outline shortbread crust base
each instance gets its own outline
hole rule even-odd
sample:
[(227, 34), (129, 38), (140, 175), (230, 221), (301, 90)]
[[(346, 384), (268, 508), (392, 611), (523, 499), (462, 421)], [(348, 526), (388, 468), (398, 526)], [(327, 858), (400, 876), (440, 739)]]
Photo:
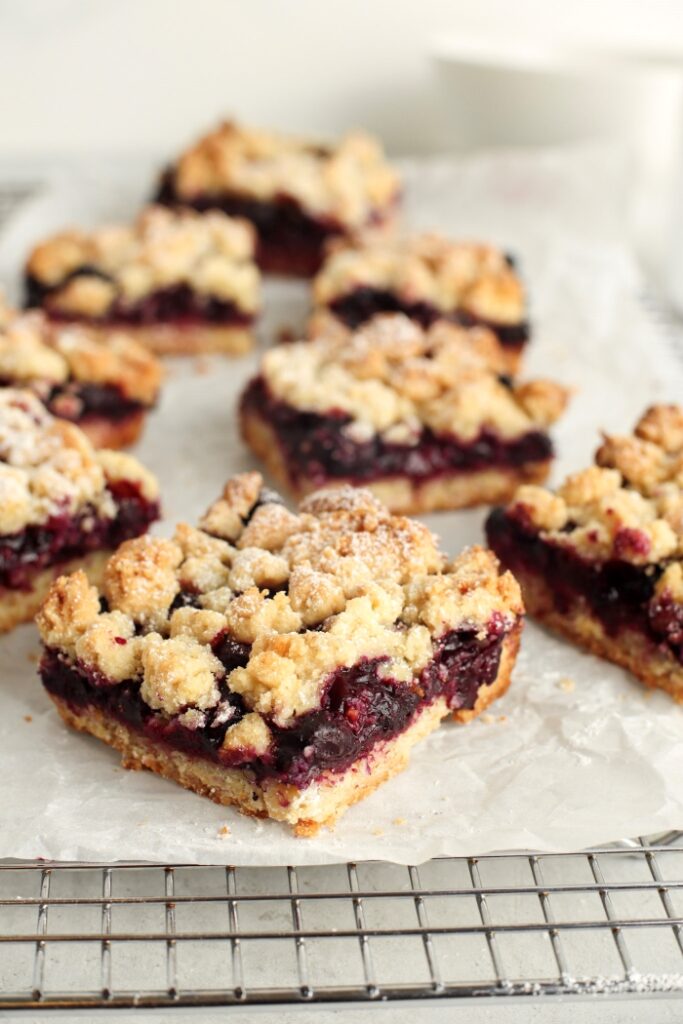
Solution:
[(44, 601), (53, 582), (58, 576), (65, 575), (82, 568), (92, 584), (99, 586), (103, 579), (105, 566), (113, 551), (106, 549), (92, 552), (84, 556), (50, 566), (40, 571), (32, 578), (30, 590), (16, 590), (0, 587), (0, 633), (7, 632), (20, 624), (32, 621)]
[(655, 645), (652, 640), (636, 629), (623, 628), (614, 637), (606, 631), (601, 621), (593, 614), (585, 600), (579, 594), (567, 612), (561, 612), (555, 608), (553, 590), (544, 580), (534, 574), (515, 569), (514, 574), (521, 587), (527, 612), (541, 623), (594, 654), (627, 669), (647, 687), (664, 690), (678, 702), (683, 704), (683, 665), (670, 653)]
[[(123, 767), (136, 770), (148, 769), (220, 804), (237, 807), (242, 813), (259, 818), (269, 818), (289, 824), (298, 837), (313, 837), (321, 827), (332, 827), (344, 811), (373, 792), (376, 788), (406, 767), (413, 746), (436, 728), (450, 712), (443, 697), (424, 708), (409, 727), (394, 739), (379, 743), (367, 754), (342, 773), (327, 772), (318, 780), (302, 790), (274, 780), (256, 782), (247, 771), (223, 767), (202, 757), (193, 757), (164, 745), (156, 744), (143, 734), (94, 707), (74, 707), (62, 698), (50, 695), (65, 723), (77, 730), (91, 734), (121, 752)], [(520, 622), (504, 639), (497, 678), (490, 684), (481, 688), (474, 708), (457, 712), (453, 716), (461, 722), (469, 721), (505, 692), (509, 684), (519, 644), (521, 629)]]
[(528, 463), (518, 467), (500, 467), (466, 472), (456, 471), (421, 481), (408, 478), (390, 477), (355, 484), (353, 480), (335, 478), (323, 483), (299, 476), (292, 481), (275, 432), (269, 423), (252, 411), (240, 410), (241, 436), (266, 466), (274, 479), (298, 500), (321, 487), (350, 483), (370, 490), (394, 513), (417, 515), (436, 511), (459, 509), (486, 504), (504, 503), (510, 500), (521, 484), (542, 484), (550, 473), (551, 461)]
[(146, 410), (141, 410), (118, 421), (108, 419), (104, 417), (89, 417), (76, 424), (89, 438), (94, 447), (98, 448), (119, 449), (131, 446), (139, 439), (144, 427), (146, 415)]
[(94, 327), (97, 334), (105, 341), (109, 333), (122, 331), (158, 355), (195, 355), (212, 353), (238, 356), (248, 352), (254, 347), (254, 336), (251, 328), (243, 326), (199, 326), (175, 327), (171, 325), (160, 324), (140, 326), (118, 325)]

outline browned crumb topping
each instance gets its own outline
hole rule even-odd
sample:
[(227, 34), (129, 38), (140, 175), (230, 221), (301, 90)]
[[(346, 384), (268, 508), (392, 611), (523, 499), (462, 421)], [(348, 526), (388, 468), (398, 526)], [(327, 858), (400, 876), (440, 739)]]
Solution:
[(128, 399), (147, 405), (153, 404), (157, 396), (162, 378), (161, 364), (147, 349), (123, 332), (117, 331), (110, 333), (105, 341), (88, 329), (79, 325), (61, 325), (50, 322), (41, 311), (21, 312), (10, 308), (0, 300), (0, 380), (33, 389), (40, 396), (46, 386), (72, 381), (115, 386)]
[[(104, 316), (115, 302), (134, 304), (152, 292), (184, 284), (199, 294), (235, 304), (242, 312), (253, 313), (259, 308), (260, 276), (254, 261), (255, 237), (251, 224), (216, 211), (200, 214), (190, 210), (171, 210), (158, 206), (146, 207), (132, 225), (107, 226), (90, 231), (68, 230), (54, 236), (37, 246), (29, 256), (27, 272), (54, 290), (50, 294), (50, 308), (66, 314), (83, 314), (95, 319)], [(83, 266), (96, 269), (98, 276), (70, 275)]]
[[(264, 489), (258, 473), (235, 477), (207, 513), (199, 530), (181, 523), (172, 541), (146, 536), (125, 543), (108, 562), (104, 587), (108, 611), (101, 612), (97, 593), (81, 572), (56, 581), (37, 620), (44, 643), (80, 660), (114, 683), (126, 678), (142, 680), (141, 696), (150, 706), (165, 713), (195, 716), (217, 705), (224, 671), (211, 646), (224, 635), (250, 647), (247, 666), (233, 669), (226, 681), (229, 689), (242, 695), (249, 711), (238, 731), (228, 731), (230, 745), (264, 751), (271, 741), (265, 715), (281, 726), (318, 705), (327, 675), (364, 657), (388, 657), (391, 677), (409, 682), (433, 655), (435, 641), (448, 629), (473, 628), (485, 632), (492, 616), (499, 615), (511, 625), (522, 612), (519, 589), (511, 574), (501, 574), (492, 552), (475, 547), (449, 563), (438, 549), (435, 538), (423, 524), (391, 513), (369, 492), (346, 487), (318, 492), (304, 501), (296, 514), (285, 510), (275, 495)], [(181, 592), (192, 596), (191, 607), (174, 601)]]
[(232, 122), (224, 122), (181, 155), (174, 169), (174, 185), (180, 197), (189, 201), (201, 195), (230, 192), (264, 201), (271, 201), (285, 196), (293, 199), (314, 216), (328, 216), (353, 229), (365, 226), (374, 211), (391, 206), (398, 192), (399, 182), (396, 174), (386, 162), (380, 145), (372, 137), (360, 132), (349, 134), (334, 145), (328, 146), (312, 141), (244, 127)]
[(677, 561), (668, 565), (660, 577), (655, 586), (655, 594), (656, 598), (669, 597), (676, 603), (683, 604), (683, 566), (681, 562)]
[(473, 242), (454, 242), (434, 232), (399, 239), (367, 238), (333, 249), (313, 283), (314, 303), (326, 308), (335, 300), (361, 287), (390, 291), (407, 304), (423, 302), (447, 314), (461, 309), (478, 318), (504, 324), (517, 324), (526, 317), (526, 300), (523, 285), (502, 251), (492, 246)]
[(683, 450), (683, 408), (673, 405), (659, 405), (648, 408), (635, 427), (635, 434), (640, 438), (658, 445), (667, 453), (680, 455)]
[(555, 543), (572, 548), (585, 557), (596, 559), (616, 558), (636, 564), (654, 564), (683, 555), (683, 410), (675, 406), (656, 406), (647, 410), (636, 426), (634, 434), (626, 436), (606, 436), (596, 454), (596, 465), (569, 477), (555, 494), (541, 487), (527, 486), (520, 488), (509, 508)]
[(55, 514), (74, 514), (89, 505), (99, 517), (114, 517), (116, 506), (107, 485), (121, 479), (136, 483), (150, 501), (158, 497), (158, 486), (153, 476), (132, 456), (107, 450), (96, 451), (81, 430), (74, 425), (52, 417), (32, 392), (6, 388), (0, 390), (0, 534), (14, 534), (28, 526), (42, 524)]
[(660, 493), (665, 485), (670, 484), (679, 490), (683, 485), (683, 409), (673, 405), (660, 405), (649, 408), (636, 425), (633, 436), (606, 436), (596, 455), (598, 465), (618, 469), (626, 482), (645, 495), (655, 495)]
[(487, 329), (465, 329), (442, 321), (425, 330), (402, 314), (380, 315), (347, 338), (332, 334), (309, 341), (271, 348), (262, 358), (261, 373), (273, 395), (297, 408), (326, 414), (332, 408), (346, 412), (353, 420), (344, 428), (353, 439), (364, 440), (379, 432), (390, 443), (417, 444), (423, 427), (469, 440), (488, 427), (508, 439), (554, 423), (566, 405), (569, 393), (557, 383), (541, 380), (506, 386), (472, 339), (493, 338)]

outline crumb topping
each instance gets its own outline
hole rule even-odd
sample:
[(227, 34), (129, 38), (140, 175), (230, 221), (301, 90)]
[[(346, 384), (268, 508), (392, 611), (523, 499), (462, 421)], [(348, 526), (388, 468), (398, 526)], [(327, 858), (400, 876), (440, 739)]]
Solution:
[(88, 508), (99, 518), (113, 518), (116, 513), (116, 504), (108, 485), (124, 479), (137, 484), (149, 500), (155, 500), (159, 494), (156, 480), (131, 456), (104, 450), (96, 451), (82, 431), (72, 424), (52, 417), (32, 392), (10, 388), (0, 389), (0, 534), (14, 534), (29, 526), (42, 524), (55, 515), (76, 514)]
[(656, 406), (647, 410), (636, 426), (633, 435), (606, 436), (596, 454), (596, 464), (568, 478), (555, 494), (541, 487), (525, 486), (519, 489), (508, 509), (553, 542), (575, 550), (584, 557), (599, 560), (614, 558), (640, 565), (655, 564), (683, 556), (683, 410), (674, 406)]
[(62, 649), (71, 656), (75, 656), (75, 647), (82, 635), (97, 622), (100, 612), (99, 596), (96, 588), (90, 584), (84, 570), (78, 570), (68, 576), (61, 576), (54, 583), (36, 618), (37, 625), (44, 643), (49, 647)]
[(386, 161), (379, 143), (372, 137), (360, 132), (349, 134), (331, 146), (308, 140), (244, 127), (230, 121), (221, 124), (181, 155), (173, 170), (174, 190), (180, 199), (190, 202), (206, 195), (234, 194), (266, 202), (288, 197), (315, 216), (332, 218), (343, 226), (357, 229), (365, 226), (376, 211), (391, 207), (398, 193), (399, 182), (396, 174)]
[(405, 304), (426, 303), (447, 315), (461, 310), (479, 319), (507, 325), (520, 323), (526, 318), (526, 299), (522, 282), (502, 251), (490, 245), (472, 242), (455, 242), (435, 233), (425, 233), (404, 238), (388, 239), (377, 237), (364, 238), (333, 248), (313, 283), (313, 295), (316, 306), (325, 307), (361, 287), (393, 292)]
[(215, 211), (200, 214), (190, 210), (170, 210), (158, 205), (145, 208), (133, 224), (102, 227), (88, 232), (73, 229), (57, 234), (37, 246), (29, 256), (27, 272), (50, 289), (48, 304), (50, 309), (69, 315), (84, 315), (92, 319), (105, 318), (113, 306), (122, 307), (132, 306), (153, 292), (185, 285), (201, 296), (234, 303), (241, 311), (251, 314), (259, 310), (260, 276), (254, 261), (255, 235), (250, 223)]
[(159, 496), (159, 487), (155, 477), (133, 456), (128, 453), (109, 449), (100, 449), (96, 454), (99, 463), (109, 484), (128, 482), (136, 484), (143, 496), (149, 501), (156, 501)]
[(243, 751), (250, 757), (263, 756), (267, 753), (272, 741), (272, 733), (262, 716), (254, 712), (250, 712), (226, 732), (221, 749), (230, 752)]
[(472, 342), (472, 336), (491, 336), (484, 328), (466, 329), (442, 321), (425, 330), (402, 314), (387, 314), (375, 318), (344, 340), (335, 335), (272, 348), (262, 357), (261, 374), (273, 395), (298, 409), (329, 414), (331, 410), (344, 412), (353, 419), (344, 429), (353, 440), (365, 441), (377, 433), (390, 442), (417, 445), (422, 427), (469, 441), (487, 428), (509, 439), (552, 424), (561, 414), (568, 399), (568, 392), (557, 384), (543, 380), (509, 385), (503, 381)]
[(667, 484), (679, 489), (683, 488), (683, 409), (672, 405), (662, 405), (649, 408), (637, 423), (633, 436), (605, 436), (595, 458), (599, 466), (612, 467), (622, 475), (625, 481), (645, 495), (657, 495)]
[(636, 436), (660, 446), (668, 454), (680, 454), (683, 450), (683, 408), (670, 404), (651, 406), (643, 415), (636, 426), (635, 431)]
[[(231, 749), (265, 750), (270, 742), (269, 722), (286, 727), (296, 717), (319, 706), (326, 679), (338, 668), (351, 666), (363, 658), (384, 658), (389, 677), (409, 683), (433, 655), (435, 645), (449, 629), (468, 628), (485, 635), (493, 617), (510, 627), (523, 612), (518, 586), (510, 574), (501, 574), (492, 552), (475, 547), (448, 563), (430, 530), (416, 521), (392, 514), (369, 492), (348, 487), (326, 489), (308, 497), (297, 511), (283, 516), (280, 499), (263, 486), (259, 474), (236, 476), (223, 490), (218, 518), (209, 509), (202, 523), (223, 523), (229, 510), (240, 519), (241, 533), (229, 542), (202, 529), (179, 525), (173, 541), (146, 536), (124, 543), (107, 564), (104, 583), (105, 611), (100, 611), (97, 592), (81, 573), (56, 581), (37, 620), (44, 643), (66, 653), (114, 684), (126, 678), (140, 681), (143, 700), (166, 716), (203, 712), (218, 705), (225, 690), (240, 695), (248, 712), (241, 729), (228, 742)], [(225, 639), (244, 646), (247, 663), (228, 672), (217, 656)], [(254, 543), (261, 530), (268, 547)], [(187, 581), (187, 563), (192, 563), (191, 582)]]
[(140, 661), (140, 645), (134, 634), (135, 628), (133, 620), (127, 615), (120, 611), (98, 614), (92, 623), (78, 639), (75, 645), (75, 656), (96, 671), (114, 682), (121, 682), (136, 675)]
[(155, 625), (166, 621), (170, 605), (181, 588), (177, 573), (183, 557), (180, 547), (172, 541), (160, 538), (153, 538), (146, 534), (124, 542), (108, 561), (104, 578), (104, 593), (111, 608), (124, 612), (143, 625)]
[(655, 600), (661, 599), (667, 597), (676, 603), (683, 605), (683, 566), (679, 560), (668, 565), (658, 580), (655, 586)]
[(222, 665), (207, 647), (201, 645), (192, 638), (182, 634), (171, 638), (164, 638), (156, 633), (149, 633), (141, 646), (141, 664), (142, 672), (141, 697), (151, 707), (172, 716), (190, 705), (201, 710), (215, 706), (219, 701), (218, 679), (222, 673)]
[(91, 331), (79, 325), (62, 325), (51, 323), (41, 311), (21, 312), (4, 305), (0, 299), (0, 380), (9, 384), (30, 388), (42, 398), (48, 386), (65, 384), (70, 381), (114, 386), (128, 399), (150, 406), (156, 401), (162, 378), (161, 364), (148, 350), (123, 332), (113, 331), (105, 342)]

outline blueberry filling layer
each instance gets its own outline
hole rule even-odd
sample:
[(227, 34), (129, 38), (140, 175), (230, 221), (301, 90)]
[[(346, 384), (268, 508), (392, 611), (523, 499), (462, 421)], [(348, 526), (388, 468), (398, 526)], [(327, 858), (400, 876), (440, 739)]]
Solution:
[(149, 408), (140, 402), (126, 397), (119, 388), (113, 385), (73, 382), (65, 386), (57, 386), (53, 388), (45, 403), (50, 411), (55, 415), (78, 422), (94, 418), (102, 418), (117, 422), (121, 422)]
[[(326, 679), (320, 709), (303, 714), (286, 730), (269, 721), (274, 740), (268, 756), (258, 757), (248, 750), (221, 751), (225, 734), (246, 714), (243, 701), (221, 684), (221, 702), (207, 714), (205, 724), (193, 728), (183, 722), (183, 715), (169, 718), (152, 710), (140, 697), (140, 683), (111, 684), (88, 671), (84, 665), (70, 663), (53, 650), (46, 650), (39, 670), (46, 690), (75, 708), (96, 708), (168, 747), (231, 767), (247, 768), (257, 780), (272, 778), (302, 788), (328, 771), (342, 772), (369, 752), (376, 743), (394, 738), (408, 728), (418, 712), (442, 696), (452, 710), (473, 708), (480, 688), (494, 681), (498, 673), (506, 628), (500, 616), (493, 616), (483, 640), (475, 629), (450, 630), (439, 641), (434, 656), (412, 683), (399, 682), (386, 675), (387, 658), (363, 659), (350, 668), (340, 668)], [(213, 647), (228, 671), (248, 661), (249, 648), (223, 637)]]
[(386, 442), (378, 433), (363, 442), (352, 439), (345, 430), (352, 421), (350, 416), (341, 411), (324, 414), (302, 411), (274, 397), (260, 376), (252, 381), (242, 397), (241, 408), (244, 413), (252, 413), (266, 420), (277, 436), (292, 482), (302, 478), (320, 485), (336, 478), (360, 483), (393, 476), (424, 480), (455, 472), (470, 472), (497, 467), (516, 468), (549, 460), (553, 455), (552, 443), (547, 434), (537, 430), (531, 431), (514, 440), (507, 440), (485, 427), (474, 440), (463, 441), (452, 435), (438, 434), (424, 427), (415, 445), (409, 445)]
[(0, 586), (11, 589), (30, 589), (35, 573), (49, 566), (58, 565), (96, 550), (113, 549), (125, 540), (143, 534), (160, 513), (158, 503), (146, 500), (136, 484), (121, 481), (108, 485), (117, 506), (115, 518), (99, 517), (94, 509), (88, 506), (76, 515), (53, 515), (42, 525), (32, 525), (14, 534), (0, 536)]
[(467, 327), (477, 326), (486, 327), (493, 331), (502, 345), (513, 349), (523, 347), (529, 339), (529, 324), (525, 320), (515, 324), (502, 323), (485, 319), (463, 310), (456, 310), (447, 314), (427, 302), (404, 302), (391, 290), (377, 289), (363, 286), (355, 289), (351, 292), (334, 300), (330, 305), (331, 310), (344, 324), (353, 329), (357, 328), (377, 314), (384, 313), (402, 313), (420, 324), (423, 328), (427, 328), (440, 319), (447, 319), (454, 323)]
[[(150, 407), (125, 396), (119, 387), (111, 384), (83, 383), (76, 381), (70, 381), (64, 384), (51, 385), (47, 383), (43, 386), (39, 381), (30, 385), (49, 411), (57, 417), (79, 423), (89, 420), (102, 418), (114, 422), (121, 422), (146, 410)], [(0, 378), (0, 386), (16, 386), (16, 382)]]
[(50, 296), (76, 277), (95, 277), (107, 279), (96, 267), (81, 266), (54, 285), (48, 286), (29, 274), (26, 279), (26, 307), (43, 307), (56, 320), (129, 326), (147, 326), (169, 322), (182, 327), (202, 324), (232, 326), (247, 326), (254, 320), (253, 315), (240, 310), (234, 303), (198, 293), (184, 283), (152, 292), (137, 302), (129, 303), (122, 299), (116, 300), (109, 308), (104, 316), (93, 317), (64, 312), (52, 307)]
[(614, 636), (624, 629), (636, 630), (644, 634), (655, 646), (667, 648), (677, 660), (683, 663), (683, 606), (669, 596), (655, 597), (655, 586), (663, 571), (663, 566), (640, 566), (616, 559), (600, 562), (586, 560), (575, 552), (541, 538), (537, 532), (499, 508), (490, 513), (486, 526), (488, 542), (503, 564), (515, 574), (538, 577), (552, 590), (554, 606), (560, 614), (568, 614), (580, 600), (601, 623), (608, 634)]
[[(235, 193), (225, 192), (200, 194), (189, 201), (176, 193), (172, 169), (164, 175), (155, 201), (162, 204), (190, 206), (199, 211), (218, 209), (230, 216), (241, 217), (250, 221), (258, 232), (257, 261), (264, 270), (310, 276), (320, 268), (325, 243), (333, 236), (346, 233), (344, 226), (332, 218), (310, 216), (291, 196), (280, 194), (270, 201), (259, 200)], [(380, 223), (385, 218), (378, 212), (370, 218), (369, 224)]]

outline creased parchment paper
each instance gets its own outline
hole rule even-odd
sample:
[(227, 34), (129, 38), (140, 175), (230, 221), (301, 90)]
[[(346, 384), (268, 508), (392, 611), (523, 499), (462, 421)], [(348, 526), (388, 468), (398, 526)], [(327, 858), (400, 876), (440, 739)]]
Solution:
[[(683, 711), (661, 694), (650, 695), (623, 672), (577, 650), (528, 623), (511, 690), (488, 714), (468, 726), (445, 725), (415, 750), (409, 769), (346, 814), (335, 831), (298, 841), (276, 823), (251, 821), (149, 774), (123, 771), (113, 750), (63, 727), (36, 677), (37, 636), (32, 626), (0, 639), (1, 857), (72, 859), (140, 859), (242, 864), (305, 864), (371, 857), (413, 863), (441, 854), (472, 854), (505, 848), (565, 849), (683, 826)], [(627, 429), (648, 402), (683, 398), (677, 361), (637, 300), (638, 278), (620, 238), (620, 178), (617, 164), (591, 153), (412, 163), (407, 166), (407, 211), (410, 224), (491, 238), (518, 254), (532, 289), (535, 336), (526, 372), (556, 377), (577, 388), (571, 409), (555, 433), (560, 454), (554, 476), (582, 466), (595, 448), (600, 428)], [(217, 493), (226, 477), (253, 465), (237, 435), (234, 412), (237, 394), (256, 362), (252, 359), (171, 362), (164, 398), (136, 452), (161, 478), (167, 520), (159, 530), (169, 534), (178, 518), (194, 519)], [(0, 240), (0, 271), (9, 290), (16, 288), (17, 265), (30, 242), (67, 222), (93, 222), (130, 213), (147, 185), (142, 169), (122, 175), (99, 173), (54, 185), (14, 220)], [(298, 283), (270, 283), (262, 345), (277, 326), (303, 323), (307, 289)], [(436, 515), (427, 520), (450, 553), (481, 539), (482, 511)]]

